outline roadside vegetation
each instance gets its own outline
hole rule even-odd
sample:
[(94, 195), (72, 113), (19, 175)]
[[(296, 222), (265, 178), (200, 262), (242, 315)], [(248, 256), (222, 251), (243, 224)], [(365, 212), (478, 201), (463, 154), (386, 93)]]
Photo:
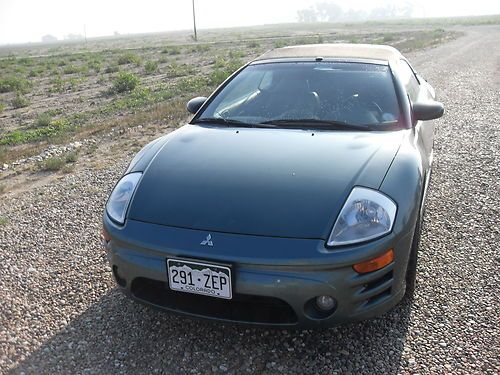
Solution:
[(71, 172), (73, 168), (74, 163), (78, 160), (78, 154), (74, 151), (65, 154), (61, 156), (56, 156), (48, 158), (38, 164), (39, 171), (58, 171), (62, 170), (64, 172)]
[(12, 107), (15, 109), (27, 107), (30, 103), (30, 101), (24, 96), (22, 94), (18, 92), (14, 99), (11, 102)]
[(117, 64), (120, 65), (131, 64), (140, 65), (142, 60), (137, 54), (131, 52), (127, 52), (118, 57)]
[(21, 93), (25, 93), (29, 92), (31, 86), (28, 79), (17, 76), (9, 76), (11, 77), (0, 78), (0, 93), (15, 92)]
[(138, 77), (134, 74), (129, 72), (120, 72), (114, 80), (112, 92), (117, 93), (130, 92), (134, 90), (140, 81)]
[(146, 74), (150, 75), (158, 72), (158, 63), (159, 62), (150, 60), (146, 62), (144, 66), (145, 72)]

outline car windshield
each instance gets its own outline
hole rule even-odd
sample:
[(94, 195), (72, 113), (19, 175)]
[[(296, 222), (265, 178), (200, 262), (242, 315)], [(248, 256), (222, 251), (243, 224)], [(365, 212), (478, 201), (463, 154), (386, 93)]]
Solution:
[(339, 128), (373, 129), (380, 130), (392, 128), (400, 122), (400, 111), (390, 70), (387, 65), (353, 62), (322, 62), (285, 62), (265, 63), (249, 65), (227, 84), (195, 119), (192, 123), (222, 123), (234, 126), (253, 126), (266, 125), (270, 127), (291, 126), (310, 128), (332, 127)]

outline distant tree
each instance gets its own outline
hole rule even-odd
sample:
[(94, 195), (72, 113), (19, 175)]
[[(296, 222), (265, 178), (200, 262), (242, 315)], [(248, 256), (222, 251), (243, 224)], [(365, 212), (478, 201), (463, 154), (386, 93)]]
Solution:
[(369, 16), (370, 19), (386, 19), (395, 17), (395, 6), (393, 5), (385, 5), (387, 6), (377, 7), (372, 9)]
[(340, 6), (334, 3), (330, 2), (324, 2), (316, 4), (316, 10), (319, 20), (325, 22), (334, 22), (342, 18), (344, 12)]
[(334, 3), (325, 1), (305, 9), (299, 10), (297, 13), (299, 22), (335, 22), (343, 17), (343, 11), (341, 7)]
[(402, 18), (408, 18), (412, 16), (414, 11), (414, 5), (410, 2), (405, 2), (404, 4), (396, 6), (397, 5), (388, 5), (381, 7), (374, 8), (371, 12), (369, 16), (370, 19), (379, 19)]
[(344, 12), (343, 19), (345, 21), (362, 21), (367, 19), (368, 18), (368, 14), (366, 11), (362, 10), (357, 10), (349, 9), (348, 11)]
[(318, 21), (315, 8), (314, 7), (310, 7), (310, 8), (300, 10), (299, 9), (297, 13), (299, 22), (316, 22)]
[(350, 9), (344, 12), (342, 8), (334, 2), (328, 1), (319, 2), (308, 8), (297, 11), (298, 22), (327, 22), (350, 21), (359, 21), (369, 19), (409, 18), (413, 15), (415, 7), (414, 3), (410, 0), (395, 4), (389, 4), (384, 6), (373, 8), (369, 13), (364, 10), (356, 10)]
[(43, 43), (53, 43), (58, 41), (57, 37), (47, 34), (49, 35), (43, 35), (41, 39)]
[(404, 2), (406, 3), (399, 7), (399, 16), (403, 18), (408, 18), (412, 17), (415, 11), (415, 4), (414, 4), (411, 2)]

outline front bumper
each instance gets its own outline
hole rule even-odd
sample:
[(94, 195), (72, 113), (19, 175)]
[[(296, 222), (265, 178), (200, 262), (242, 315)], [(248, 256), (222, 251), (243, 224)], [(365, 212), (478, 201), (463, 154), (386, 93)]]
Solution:
[[(413, 231), (394, 232), (384, 238), (365, 244), (333, 250), (325, 249), (323, 240), (276, 238), (211, 232), (214, 243), (213, 247), (201, 246), (200, 242), (207, 236), (208, 232), (188, 229), (175, 228), (129, 220), (123, 228), (115, 225), (104, 215), (104, 227), (112, 239), (105, 244), (114, 276), (121, 290), (136, 300), (163, 309), (191, 316), (223, 321), (270, 326), (311, 328), (328, 326), (375, 317), (387, 311), (399, 302), (404, 295), (406, 267), (410, 250)], [(171, 291), (169, 287), (166, 266), (166, 258), (181, 258), (221, 264), (230, 264), (233, 268), (233, 300), (225, 300)], [(377, 271), (359, 276), (352, 268), (353, 264), (376, 257), (390, 248), (394, 249), (394, 262)], [(336, 299), (337, 304), (334, 310), (326, 314), (317, 309), (313, 300), (320, 295), (329, 295)]]

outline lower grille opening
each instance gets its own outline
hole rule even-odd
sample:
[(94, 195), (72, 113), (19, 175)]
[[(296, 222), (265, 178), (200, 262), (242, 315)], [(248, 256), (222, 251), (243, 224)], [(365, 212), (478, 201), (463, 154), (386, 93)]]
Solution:
[(366, 292), (374, 289), (380, 286), (393, 278), (393, 271), (391, 270), (381, 277), (366, 284), (362, 292)]
[(131, 290), (132, 294), (137, 298), (160, 307), (196, 315), (240, 322), (270, 324), (293, 324), (297, 322), (297, 317), (290, 305), (279, 299), (271, 297), (267, 297), (239, 294), (234, 294), (231, 300), (218, 299), (211, 297), (180, 292), (170, 290), (166, 282), (159, 281), (145, 278), (136, 278), (132, 283)]
[(388, 288), (388, 289), (368, 299), (365, 305), (366, 306), (376, 303), (381, 300), (391, 295), (391, 288)]
[(364, 295), (364, 301), (361, 305), (361, 308), (367, 308), (382, 301), (387, 298), (391, 296), (392, 287), (394, 274), (392, 269), (382, 275), (368, 282), (364, 283), (360, 292), (359, 295), (362, 299)]

